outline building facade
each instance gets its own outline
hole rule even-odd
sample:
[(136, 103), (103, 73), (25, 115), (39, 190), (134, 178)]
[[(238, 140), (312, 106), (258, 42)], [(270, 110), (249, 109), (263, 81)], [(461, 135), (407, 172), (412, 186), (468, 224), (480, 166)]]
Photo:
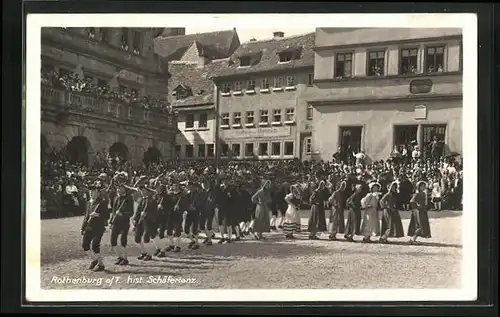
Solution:
[(289, 159), (296, 158), (307, 159), (310, 153), (311, 140), (311, 121), (312, 109), (308, 109), (307, 101), (313, 81), (314, 51), (314, 33), (286, 38), (282, 32), (274, 32), (272, 40), (260, 41), (252, 41), (242, 44), (231, 57), (227, 66), (219, 71), (213, 78), (217, 86), (220, 148), (218, 150), (221, 158), (242, 159)]
[(176, 138), (175, 157), (182, 159), (201, 159), (214, 158), (216, 126), (215, 115), (215, 93), (214, 84), (211, 79), (212, 74), (227, 66), (228, 62), (227, 58), (238, 48), (240, 44), (237, 32), (233, 29), (225, 31), (204, 33), (181, 36), (162, 36), (155, 39), (155, 49), (169, 65), (169, 92), (168, 99), (173, 108), (178, 112), (178, 127), (179, 133)]
[(318, 28), (316, 32), (314, 79), (314, 97), (309, 100), (309, 105), (313, 107), (313, 135), (312, 150), (319, 159), (331, 160), (332, 156), (339, 148), (365, 152), (370, 160), (387, 159), (394, 149), (415, 140), (424, 153), (428, 148), (428, 144), (435, 138), (445, 143), (445, 151), (462, 152), (462, 29), (429, 28), (425, 29), (395, 28), (388, 29), (380, 28), (337, 29)]
[[(65, 147), (82, 161), (91, 165), (97, 152), (113, 152), (130, 161), (138, 162), (147, 157), (156, 157), (171, 158), (174, 152), (174, 145), (177, 125), (175, 116), (159, 107), (153, 107), (148, 103), (129, 102), (124, 99), (111, 98), (103, 98), (101, 93), (105, 87), (109, 90), (118, 91), (123, 96), (147, 97), (156, 100), (162, 100), (168, 93), (168, 73), (153, 49), (153, 38), (158, 30), (141, 28), (42, 28), (42, 88), (41, 92), (42, 126), (42, 145), (45, 151)], [(75, 87), (55, 84), (43, 76), (53, 78), (70, 79)], [(94, 89), (81, 89), (86, 85)]]

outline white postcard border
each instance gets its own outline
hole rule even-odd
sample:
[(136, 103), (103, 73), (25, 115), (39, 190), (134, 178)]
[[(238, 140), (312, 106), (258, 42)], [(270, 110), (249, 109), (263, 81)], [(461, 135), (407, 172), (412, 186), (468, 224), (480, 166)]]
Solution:
[[(26, 299), (30, 301), (78, 302), (95, 301), (164, 301), (175, 302), (198, 301), (273, 301), (406, 301), (443, 301), (474, 300), (477, 296), (477, 75), (477, 16), (473, 14), (439, 14), (197, 14), (195, 19), (192, 14), (31, 14), (27, 15), (26, 44), (26, 190), (25, 264)], [(40, 111), (41, 27), (85, 27), (89, 26), (112, 27), (138, 27), (183, 26), (187, 20), (192, 27), (255, 28), (278, 28), (289, 25), (311, 26), (311, 32), (317, 27), (364, 27), (463, 28), (463, 155), (464, 159), (463, 236), (462, 289), (423, 289), (331, 290), (327, 289), (309, 290), (292, 289), (286, 290), (174, 290), (41, 290), (40, 250), (41, 246), (40, 196), (40, 148), (41, 116)]]

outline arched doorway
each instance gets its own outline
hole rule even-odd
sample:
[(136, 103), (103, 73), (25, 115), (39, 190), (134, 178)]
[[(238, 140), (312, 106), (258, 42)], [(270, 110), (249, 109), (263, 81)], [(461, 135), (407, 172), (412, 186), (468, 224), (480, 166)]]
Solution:
[(81, 163), (85, 165), (89, 165), (89, 157), (90, 143), (86, 137), (82, 136), (77, 136), (72, 138), (72, 140), (67, 144), (66, 148), (68, 159), (71, 163)]
[(126, 161), (128, 158), (129, 151), (127, 146), (124, 144), (120, 142), (115, 142), (109, 149), (109, 153), (111, 157), (115, 159), (118, 158), (122, 161)]
[(152, 163), (156, 163), (161, 161), (162, 157), (162, 155), (158, 148), (154, 147), (149, 147), (144, 153), (143, 162), (147, 165)]

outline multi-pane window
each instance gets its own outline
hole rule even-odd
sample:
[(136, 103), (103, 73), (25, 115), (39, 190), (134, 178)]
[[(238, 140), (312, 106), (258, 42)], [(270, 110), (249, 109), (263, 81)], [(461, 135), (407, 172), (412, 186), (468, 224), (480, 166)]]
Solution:
[(214, 155), (214, 144), (207, 144), (206, 146), (207, 152), (207, 156), (209, 157), (213, 157)]
[(307, 111), (306, 118), (308, 120), (312, 120), (313, 118), (313, 106), (309, 104), (307, 107)]
[(312, 138), (308, 137), (309, 138), (305, 138), (305, 150), (306, 154), (311, 154), (312, 150)]
[(87, 28), (86, 29), (86, 34), (89, 38), (94, 39), (96, 37), (96, 33), (95, 28), (91, 27)]
[(188, 129), (194, 128), (194, 114), (187, 114), (186, 117), (186, 121), (185, 128)]
[(385, 51), (370, 51), (372, 52), (368, 52), (367, 73), (368, 76), (383, 76), (384, 74), (385, 56)]
[(198, 157), (205, 157), (205, 144), (199, 144), (198, 147)]
[(127, 115), (129, 119), (132, 118), (132, 110), (133, 112), (132, 107), (128, 107), (128, 114)]
[(247, 111), (246, 114), (246, 124), (254, 124), (254, 111)]
[(121, 49), (128, 51), (129, 48), (128, 43), (129, 29), (127, 28), (122, 28), (121, 41)]
[(287, 85), (288, 87), (295, 86), (295, 76), (287, 76)]
[(233, 115), (233, 125), (241, 125), (241, 112), (234, 112)]
[(262, 78), (261, 89), (269, 89), (269, 82), (268, 78), (264, 78), (263, 80)]
[(280, 63), (287, 62), (291, 61), (293, 58), (293, 53), (291, 52), (284, 52), (279, 54)]
[(425, 64), (425, 68), (428, 73), (439, 72), (443, 72), (444, 70), (444, 48), (443, 46), (439, 46), (437, 47), (427, 47), (426, 49)]
[(232, 156), (235, 157), (239, 157), (241, 154), (240, 144), (232, 144), (232, 150), (231, 148)]
[(144, 120), (146, 121), (150, 121), (150, 111), (146, 110), (144, 112)]
[(117, 117), (121, 117), (122, 110), (122, 106), (120, 105), (119, 104), (116, 108), (116, 115)]
[(222, 144), (221, 149), (221, 156), (224, 157), (228, 157), (229, 153), (229, 145), (227, 144)]
[(241, 91), (241, 83), (240, 81), (236, 81), (235, 83), (234, 81), (234, 91)]
[(314, 78), (314, 74), (308, 74), (308, 81), (307, 85), (309, 86), (313, 86)]
[(194, 153), (193, 145), (186, 145), (185, 148), (185, 156), (189, 158), (193, 157), (193, 151)]
[(208, 124), (208, 115), (205, 113), (201, 113), (199, 116), (198, 127), (201, 128), (206, 128)]
[(106, 28), (100, 28), (101, 38), (102, 42), (109, 44), (110, 42), (110, 37), (109, 30)]
[(141, 33), (137, 31), (133, 31), (132, 44), (133, 53), (138, 55), (141, 51)]
[(269, 115), (268, 110), (261, 110), (260, 113), (260, 123), (266, 123), (266, 125), (269, 121)]
[(288, 122), (292, 122), (294, 121), (295, 111), (294, 113), (294, 108), (288, 108), (287, 110), (286, 108), (285, 121)]
[(258, 151), (258, 155), (261, 156), (267, 156), (268, 154), (268, 143), (266, 142), (262, 142), (260, 143), (259, 144)]
[(277, 109), (273, 110), (273, 123), (276, 123), (281, 122), (281, 109)]
[(409, 48), (407, 49), (401, 49), (400, 52), (400, 69), (399, 73), (403, 75), (407, 74), (416, 73), (418, 69), (418, 49), (414, 48)]
[(255, 86), (256, 86), (255, 80), (248, 80), (247, 86), (247, 90), (255, 90)]
[(222, 116), (221, 121), (221, 125), (224, 126), (229, 126), (230, 121), (230, 117), (229, 113), (222, 113), (221, 118)]
[(254, 154), (254, 144), (252, 143), (246, 143), (245, 146), (245, 157), (252, 157)]
[(179, 157), (181, 153), (181, 145), (175, 145), (175, 150), (174, 148), (175, 154), (176, 155), (174, 156)]
[(280, 156), (281, 154), (281, 142), (272, 142), (271, 147), (271, 155), (274, 156)]
[(222, 85), (222, 93), (230, 93), (231, 91), (231, 84), (227, 83), (226, 83)]
[(283, 82), (282, 77), (275, 77), (274, 80), (274, 88), (281, 88), (283, 86)]
[(286, 141), (284, 144), (284, 155), (287, 156), (292, 156), (294, 151), (294, 142), (292, 141)]
[(338, 78), (348, 78), (352, 76), (352, 53), (340, 53), (336, 55), (335, 68), (335, 77)]

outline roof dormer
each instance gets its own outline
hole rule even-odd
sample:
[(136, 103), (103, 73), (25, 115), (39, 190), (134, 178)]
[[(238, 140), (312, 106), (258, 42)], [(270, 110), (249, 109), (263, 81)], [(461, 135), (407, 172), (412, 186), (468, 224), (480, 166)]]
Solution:
[(172, 94), (172, 95), (176, 97), (177, 100), (182, 100), (187, 98), (188, 97), (192, 96), (192, 92), (191, 88), (186, 86), (182, 84), (179, 84), (174, 90)]
[(262, 52), (254, 52), (250, 51), (245, 54), (238, 57), (237, 57), (239, 61), (239, 67), (248, 67), (256, 64), (260, 61), (262, 54)]
[(283, 49), (278, 52), (279, 58), (279, 62), (282, 63), (286, 63), (291, 61), (295, 59), (300, 59), (301, 55), (301, 52), (302, 48), (301, 47), (287, 46), (287, 47)]

